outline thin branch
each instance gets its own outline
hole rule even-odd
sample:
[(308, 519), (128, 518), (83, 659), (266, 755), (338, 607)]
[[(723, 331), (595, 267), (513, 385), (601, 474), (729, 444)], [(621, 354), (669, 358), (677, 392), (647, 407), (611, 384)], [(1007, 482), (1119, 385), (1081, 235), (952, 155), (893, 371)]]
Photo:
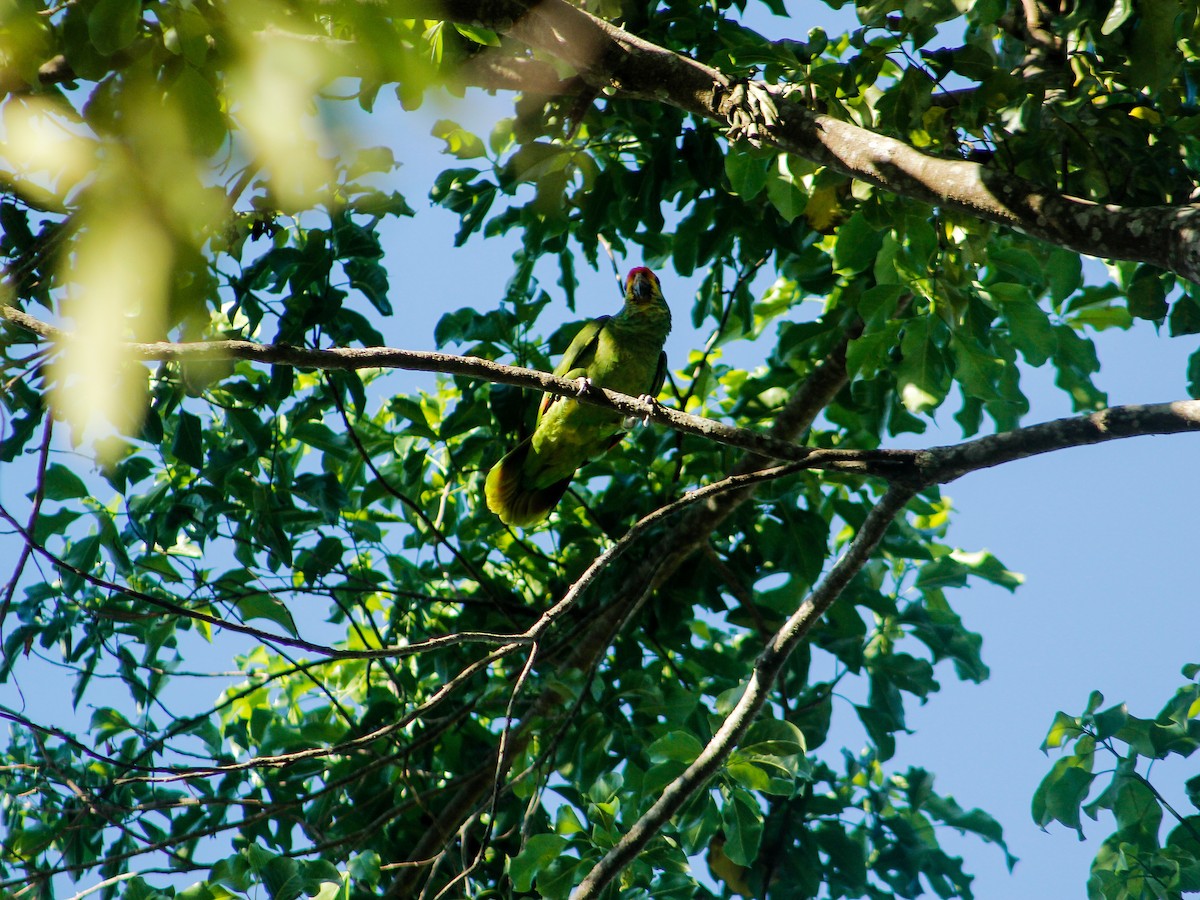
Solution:
[(739, 604), (753, 621), (756, 630), (760, 636), (764, 638), (772, 633), (758, 608), (754, 593), (748, 586), (744, 584), (720, 556), (712, 544), (705, 544), (702, 549), (705, 558), (714, 569), (722, 581)]
[(431, 532), (438, 543), (446, 548), (490, 598), (494, 598), (494, 593), (490, 584), (479, 569), (459, 551), (446, 535), (428, 516), (414, 500), (395, 487), (387, 477), (378, 469), (366, 448), (349, 416), (336, 385), (331, 378), (327, 378), (326, 383), (330, 390), (331, 396), (346, 428), (347, 433), (357, 450), (362, 461), (370, 470), (379, 484), (392, 496), (410, 509)]
[[(190, 343), (124, 343), (129, 354), (145, 361), (212, 361), (233, 359), (322, 370), (350, 370), (377, 368), (440, 372), (539, 390), (663, 424), (679, 431), (734, 446), (754, 454), (737, 468), (742, 473), (772, 459), (803, 463), (805, 468), (841, 471), (920, 486), (951, 481), (968, 472), (1028, 456), (1068, 447), (1145, 434), (1171, 434), (1200, 429), (1200, 401), (1114, 407), (1081, 417), (1070, 417), (954, 445), (921, 451), (815, 449), (792, 443), (845, 382), (844, 342), (815, 368), (793, 399), (781, 409), (767, 434), (655, 405), (650, 409), (637, 398), (591, 385), (581, 393), (579, 383), (547, 373), (474, 357), (382, 347), (313, 349), (242, 341), (214, 341)], [(69, 347), (72, 335), (9, 306), (0, 306), (0, 318)]]
[[(584, 592), (607, 567), (638, 541), (649, 528), (680, 511), (724, 493), (743, 490), (748, 485), (781, 477), (802, 470), (802, 466), (794, 464), (728, 478), (696, 490), (642, 518), (617, 542), (595, 559), (558, 602), (548, 609), (521, 637), (537, 641), (550, 626), (575, 606)], [(432, 852), (459, 830), (464, 822), (479, 811), (478, 804), (484, 800), (489, 786), (495, 784), (495, 770), (481, 769), (461, 781), (458, 793), (441, 810), (433, 825), (412, 852), (412, 856), (440, 860), (441, 854)], [(591, 672), (599, 653), (629, 616), (598, 616), (591, 633), (600, 635), (600, 640), (571, 642), (573, 659), (566, 663), (555, 663), (566, 669), (581, 669)], [(510, 753), (513, 757), (524, 748), (532, 736), (532, 724), (562, 701), (557, 691), (543, 691), (526, 714), (519, 730), (513, 734)], [(387, 897), (408, 897), (415, 895), (420, 872), (410, 868), (388, 887)], [(588, 655), (587, 662), (579, 660), (582, 655)], [(602, 628), (605, 623), (612, 624), (610, 629)]]
[[(35, 490), (30, 512), (25, 528), (27, 534), (33, 534), (45, 495), (45, 477), (53, 428), (53, 416), (46, 412), (41, 445), (39, 453)], [(0, 644), (3, 644), (3, 628), (12, 600), (25, 567), (32, 553), (33, 543), (27, 540), (23, 545), (11, 577), (6, 586), (0, 608)]]
[(139, 776), (118, 781), (140, 781), (161, 783), (185, 780), (198, 777), (211, 777), (237, 771), (262, 768), (283, 768), (305, 759), (333, 757), (367, 745), (397, 732), (439, 705), (472, 677), (523, 645), (518, 642), (512, 642), (473, 662), (439, 687), (427, 700), (410, 710), (398, 719), (371, 732), (333, 746), (308, 749), (274, 756), (260, 756), (238, 763), (209, 767), (195, 767), (177, 771), (169, 775)]
[(458, 632), (437, 636), (409, 644), (374, 649), (358, 650), (340, 649), (296, 638), (282, 636), (201, 612), (141, 591), (112, 582), (71, 565), (45, 547), (36, 543), (31, 535), (0, 504), (0, 518), (7, 523), (40, 555), (62, 570), (70, 572), (92, 585), (145, 603), (179, 616), (204, 622), (217, 628), (242, 634), (264, 641), (316, 653), (334, 659), (376, 659), (401, 658), (435, 649), (464, 644), (477, 643), (488, 645), (522, 644), (529, 642), (520, 636), (486, 632)]
[[(186, 343), (124, 343), (123, 348), (131, 357), (145, 361), (168, 361), (189, 362), (238, 360), (319, 370), (355, 370), (375, 368), (433, 372), (464, 376), (565, 396), (641, 419), (649, 419), (682, 431), (777, 458), (797, 461), (807, 457), (808, 449), (772, 439), (716, 421), (671, 410), (656, 404), (653, 409), (631, 396), (593, 386), (580, 392), (580, 383), (535, 370), (506, 365), (481, 358), (383, 347), (314, 349), (237, 340)], [(69, 348), (74, 336), (10, 306), (0, 306), (0, 318)]]
[[(141, 871), (129, 871), (106, 879), (89, 888), (77, 893), (67, 900), (81, 900), (88, 895), (112, 886), (124, 880), (131, 878), (143, 876), (147, 872)], [(172, 870), (153, 870), (157, 872), (169, 872)]]
[(585, 900), (599, 895), (658, 833), (662, 827), (717, 771), (757, 716), (788, 657), (866, 563), (896, 515), (900, 513), (914, 492), (911, 488), (892, 487), (871, 511), (843, 556), (772, 639), (757, 660), (741, 698), (700, 754), (683, 773), (663, 789), (658, 799), (588, 874), (572, 896), (577, 900)]

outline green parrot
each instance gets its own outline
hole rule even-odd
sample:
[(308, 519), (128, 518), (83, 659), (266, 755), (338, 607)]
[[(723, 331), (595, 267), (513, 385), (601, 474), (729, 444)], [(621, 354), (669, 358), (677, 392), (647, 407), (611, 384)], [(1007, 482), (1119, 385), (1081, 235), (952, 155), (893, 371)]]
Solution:
[[(618, 444), (623, 436), (622, 414), (548, 394), (542, 399), (534, 432), (503, 457), (489, 472), (485, 485), (486, 505), (507, 525), (528, 527), (544, 519), (562, 498), (578, 467)], [(602, 316), (582, 327), (553, 371), (556, 376), (581, 380), (581, 392), (590, 384), (652, 401), (662, 387), (666, 373), (665, 340), (671, 328), (671, 317), (657, 278), (647, 267), (636, 267), (627, 275), (624, 306), (615, 316)]]

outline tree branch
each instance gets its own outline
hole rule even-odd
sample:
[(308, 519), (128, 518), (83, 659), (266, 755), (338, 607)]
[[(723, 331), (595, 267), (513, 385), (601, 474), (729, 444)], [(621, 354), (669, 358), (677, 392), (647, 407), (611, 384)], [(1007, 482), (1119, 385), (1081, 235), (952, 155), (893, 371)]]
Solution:
[(658, 799), (588, 874), (572, 896), (577, 900), (595, 897), (627, 866), (681, 807), (704, 786), (732, 751), (758, 714), (787, 658), (868, 560), (894, 518), (904, 507), (915, 491), (910, 488), (892, 487), (870, 512), (845, 554), (773, 637), (759, 657), (740, 700), (699, 755), (682, 774), (664, 788)]
[[(384, 347), (314, 349), (237, 340), (185, 343), (126, 343), (122, 347), (137, 360), (188, 362), (238, 360), (321, 370), (384, 368), (452, 374), (551, 393), (665, 425), (679, 431), (734, 446), (751, 454), (736, 467), (734, 474), (747, 474), (774, 460), (800, 463), (803, 467), (876, 477), (917, 488), (952, 481), (970, 472), (1033, 455), (1121, 438), (1200, 430), (1200, 400), (1113, 407), (1084, 416), (1069, 417), (957, 444), (921, 450), (840, 450), (809, 448), (793, 443), (845, 383), (844, 345), (839, 345), (813, 371), (790, 401), (781, 408), (770, 431), (766, 434), (655, 405), (651, 410), (636, 397), (593, 386), (580, 393), (580, 383), (536, 370), (502, 364), (480, 358)], [(74, 336), (9, 306), (0, 306), (0, 319), (69, 347)], [(209, 621), (201, 614), (171, 606), (172, 611)], [(323, 653), (322, 648), (301, 643), (291, 645)], [(733, 502), (736, 492), (725, 492), (725, 503)], [(231, 624), (215, 618), (211, 623), (230, 628)], [(66, 564), (42, 550), (57, 566)]]
[[(188, 343), (124, 343), (123, 348), (131, 357), (145, 361), (172, 361), (182, 363), (238, 360), (321, 370), (351, 370), (381, 368), (433, 372), (464, 376), (566, 396), (641, 420), (648, 419), (694, 435), (739, 447), (768, 457), (803, 462), (812, 450), (712, 420), (672, 410), (655, 403), (652, 409), (635, 397), (593, 386), (580, 394), (580, 383), (540, 371), (502, 364), (481, 358), (457, 356), (437, 352), (404, 350), (384, 347), (312, 349), (282, 344), (271, 345), (239, 340)], [(0, 319), (68, 347), (74, 336), (10, 306), (0, 305)]]
[[(45, 494), (45, 478), (53, 427), (53, 416), (47, 416), (43, 429), (42, 443), (39, 452), (35, 488), (29, 516), (26, 522), (25, 531), (29, 534), (33, 533), (40, 513)], [(32, 553), (33, 545), (27, 540), (23, 545), (12, 574), (5, 588), (0, 605), (0, 642), (3, 638), (3, 627), (14, 595), (26, 565)]]
[(1083, 416), (1063, 418), (957, 444), (933, 448), (918, 452), (915, 462), (921, 473), (918, 480), (926, 484), (947, 483), (969, 473), (1027, 457), (1065, 449), (1132, 437), (1200, 431), (1200, 399), (1147, 405), (1128, 405), (1113, 407)]
[(458, 22), (479, 22), (573, 66), (587, 83), (616, 92), (614, 96), (672, 105), (700, 118), (737, 125), (730, 137), (743, 134), (899, 195), (1009, 227), (1090, 256), (1147, 262), (1192, 280), (1200, 280), (1200, 204), (1131, 208), (1074, 197), (971, 161), (937, 157), (920, 152), (904, 142), (814, 111), (789, 98), (786, 87), (760, 81), (738, 82), (711, 67), (644, 40), (561, 0), (406, 0), (400, 8)]
[(402, 658), (437, 649), (471, 643), (504, 647), (515, 642), (517, 646), (531, 642), (521, 636), (484, 632), (457, 632), (425, 639), (418, 642), (381, 648), (357, 650), (336, 648), (296, 638), (279, 635), (186, 607), (178, 603), (104, 579), (70, 564), (35, 541), (33, 536), (0, 504), (0, 516), (24, 541), (27, 546), (61, 570), (69, 572), (92, 585), (147, 604), (171, 614), (205, 623), (217, 628), (245, 635), (261, 641), (316, 653), (331, 659), (377, 659)]

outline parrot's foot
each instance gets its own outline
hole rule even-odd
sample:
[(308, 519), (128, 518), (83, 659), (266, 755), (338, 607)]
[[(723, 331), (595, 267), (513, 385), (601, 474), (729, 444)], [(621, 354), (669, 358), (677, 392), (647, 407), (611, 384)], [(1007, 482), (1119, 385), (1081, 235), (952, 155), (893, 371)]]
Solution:
[(648, 425), (651, 416), (658, 407), (658, 403), (655, 397), (649, 394), (643, 394), (638, 396), (638, 401), (646, 407), (646, 411), (642, 421), (643, 426)]
[(637, 398), (639, 403), (645, 407), (644, 415), (640, 418), (630, 415), (624, 418), (622, 423), (624, 430), (629, 430), (639, 423), (644, 427), (648, 424), (651, 416), (658, 406), (657, 400), (654, 396), (647, 394), (642, 394)]
[(591, 379), (586, 376), (576, 379), (577, 391), (577, 396), (582, 396), (590, 390), (593, 386)]

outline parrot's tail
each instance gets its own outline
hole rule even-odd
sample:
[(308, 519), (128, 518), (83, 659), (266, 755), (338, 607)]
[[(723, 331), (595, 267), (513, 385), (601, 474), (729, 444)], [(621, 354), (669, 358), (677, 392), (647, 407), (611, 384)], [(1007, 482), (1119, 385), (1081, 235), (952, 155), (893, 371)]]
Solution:
[(527, 438), (503, 457), (490, 471), (485, 481), (485, 496), (488, 508), (509, 526), (528, 527), (541, 521), (553, 510), (567, 490), (573, 476), (569, 476), (544, 488), (528, 489), (523, 486), (523, 471), (531, 446), (531, 439)]

